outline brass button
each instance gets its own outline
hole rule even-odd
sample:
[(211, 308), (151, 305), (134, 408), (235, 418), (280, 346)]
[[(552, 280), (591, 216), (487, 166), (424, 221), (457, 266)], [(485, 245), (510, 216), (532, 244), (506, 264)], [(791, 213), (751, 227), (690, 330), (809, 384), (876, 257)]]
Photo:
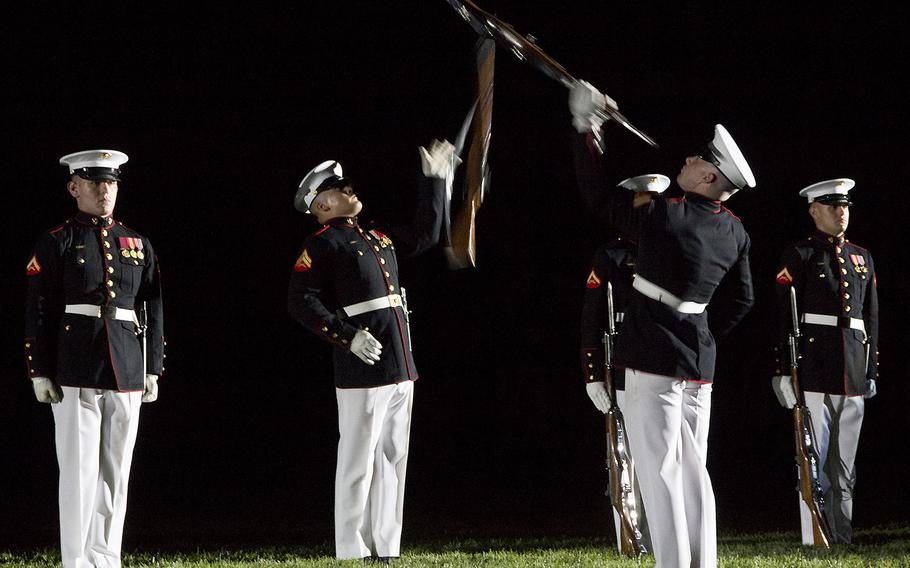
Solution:
[(113, 256), (109, 253), (105, 255), (108, 261), (109, 259), (109, 261), (113, 259)]
[(109, 293), (110, 298), (112, 298), (112, 299), (116, 297), (116, 293), (112, 290), (110, 290)]
[(328, 327), (324, 326), (321, 329), (322, 332), (328, 332)]
[(850, 294), (848, 293), (844, 293), (844, 295), (843, 295), (845, 299), (849, 299), (850, 298)]
[(593, 364), (590, 364), (590, 363), (586, 366), (589, 368), (593, 368)]
[(108, 241), (104, 241), (104, 244), (105, 248), (110, 248), (111, 246), (110, 242)]
[(381, 264), (385, 264), (386, 262), (384, 258), (380, 258), (380, 260)]
[(833, 243), (834, 241), (833, 237), (828, 237), (828, 239), (827, 239), (829, 243)]
[(28, 358), (29, 361), (33, 360), (33, 357), (29, 355)]
[(138, 267), (139, 264), (140, 263), (136, 260), (133, 260), (134, 265), (137, 265)]
[(78, 258), (76, 263), (83, 264), (85, 263), (85, 259), (83, 258)]
[(359, 256), (363, 256), (364, 253), (362, 251), (358, 250), (357, 253)]
[(847, 270), (844, 268), (841, 269), (842, 274), (846, 275), (847, 274)]
[(348, 344), (348, 340), (344, 339), (343, 338), (342, 343), (346, 345)]
[(108, 287), (112, 287), (114, 284), (112, 280), (108, 280), (107, 279), (106, 284)]
[(825, 278), (825, 274), (823, 273), (821, 273), (817, 276), (820, 278)]
[(98, 223), (98, 218), (93, 216), (91, 220), (93, 224), (97, 225)]
[(386, 277), (390, 277), (390, 273), (387, 271), (384, 273)]
[(848, 305), (849, 306), (845, 306), (844, 309), (845, 312), (849, 312), (851, 309), (852, 308)]
[(25, 347), (28, 348), (32, 347), (31, 346), (31, 344), (29, 343), (25, 343)]
[(813, 343), (815, 341), (814, 337), (809, 337), (808, 341), (811, 343)]
[(396, 289), (395, 288), (394, 285), (390, 285), (389, 287), (389, 291), (392, 292)]
[(380, 250), (381, 249), (377, 246), (375, 246), (373, 247), (376, 252), (379, 252)]
[(71, 325), (68, 324), (64, 326), (65, 331), (70, 331), (71, 329)]
[(364, 331), (369, 331), (369, 327), (364, 327), (364, 329), (363, 327)]
[(338, 334), (336, 333), (332, 333), (331, 336), (333, 338), (337, 338), (338, 336)]
[(593, 381), (595, 379), (594, 375), (589, 375), (589, 377), (588, 377), (590, 381)]
[(846, 263), (845, 262), (845, 259), (842, 257), (838, 257), (838, 261), (842, 264)]
[(843, 287), (849, 287), (849, 282), (845, 281), (842, 282)]
[(110, 265), (107, 269), (107, 272), (111, 274), (114, 272), (114, 268), (111, 266)]
[(586, 352), (586, 356), (590, 358), (591, 356), (592, 358), (592, 353), (588, 352), (587, 354)]
[(108, 231), (106, 229), (102, 229), (101, 234), (101, 235), (105, 237), (108, 236)]

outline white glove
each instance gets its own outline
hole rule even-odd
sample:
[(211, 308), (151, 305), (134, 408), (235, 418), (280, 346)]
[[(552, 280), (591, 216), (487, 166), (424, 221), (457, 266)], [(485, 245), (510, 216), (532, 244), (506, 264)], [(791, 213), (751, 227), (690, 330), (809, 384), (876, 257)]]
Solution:
[(780, 375), (772, 377), (772, 387), (781, 405), (785, 408), (791, 409), (796, 405), (797, 399), (796, 394), (793, 388), (791, 377), (788, 375)]
[(612, 403), (610, 396), (603, 381), (599, 381), (597, 382), (591, 382), (586, 384), (587, 393), (592, 402), (599, 411), (605, 414), (610, 410)]
[(602, 110), (609, 106), (615, 109), (619, 109), (616, 101), (600, 92), (588, 82), (582, 80), (577, 82), (570, 92), (569, 99), (569, 106), (573, 119), (573, 125), (580, 134), (600, 129), (604, 121), (604, 117), (598, 114), (598, 110)]
[(358, 330), (352, 340), (350, 347), (351, 352), (365, 363), (369, 365), (374, 365), (380, 358), (382, 347), (381, 343), (367, 331), (363, 330)]
[(63, 399), (62, 394), (57, 388), (55, 384), (47, 377), (34, 377), (32, 380), (33, 388), (37, 401), (43, 403), (59, 403)]
[(454, 146), (446, 140), (439, 141), (434, 139), (430, 145), (429, 150), (424, 147), (419, 147), (418, 149), (421, 159), (423, 176), (441, 179), (445, 179), (450, 172), (461, 163), (461, 159), (454, 156), (455, 150)]
[(869, 399), (874, 397), (877, 393), (876, 380), (874, 379), (868, 379), (866, 384), (867, 388), (865, 394), (863, 395), (865, 399)]
[(145, 374), (144, 389), (142, 397), (142, 402), (153, 402), (157, 400), (158, 396), (158, 388), (157, 381), (159, 377), (158, 375), (150, 374)]

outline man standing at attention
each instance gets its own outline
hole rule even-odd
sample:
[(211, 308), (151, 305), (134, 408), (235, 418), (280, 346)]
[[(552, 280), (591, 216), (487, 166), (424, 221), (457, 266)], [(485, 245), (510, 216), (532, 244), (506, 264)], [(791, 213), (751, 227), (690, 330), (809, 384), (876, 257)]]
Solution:
[[(787, 338), (792, 320), (789, 288), (795, 288), (802, 337), (799, 383), (811, 416), (820, 468), (819, 479), (824, 496), (824, 508), (833, 543), (850, 543), (852, 539), (852, 496), (856, 479), (855, 460), (864, 413), (865, 399), (875, 396), (878, 373), (878, 308), (877, 285), (873, 260), (869, 251), (845, 239), (845, 233), (849, 223), (851, 202), (849, 192), (856, 185), (852, 179), (842, 178), (815, 183), (801, 190), (799, 195), (807, 198), (811, 217), (816, 229), (811, 235), (789, 246), (782, 255), (781, 267), (776, 276), (782, 345), (778, 371), (772, 384), (783, 407), (793, 408), (797, 401), (790, 376), (783, 371), (790, 366)], [(808, 508), (800, 498), (800, 510), (803, 544), (813, 545), (812, 524)]]
[(68, 192), (74, 197), (78, 210), (76, 216), (40, 236), (26, 270), (28, 282), (25, 349), (28, 372), (38, 401), (52, 404), (59, 471), (59, 493), (61, 554), (64, 568), (119, 567), (130, 470), (141, 403), (157, 400), (157, 381), (163, 370), (163, 314), (157, 261), (150, 240), (112, 218), (121, 178), (120, 166), (128, 160), (126, 154), (112, 150), (89, 150), (64, 156), (59, 162), (69, 168)]

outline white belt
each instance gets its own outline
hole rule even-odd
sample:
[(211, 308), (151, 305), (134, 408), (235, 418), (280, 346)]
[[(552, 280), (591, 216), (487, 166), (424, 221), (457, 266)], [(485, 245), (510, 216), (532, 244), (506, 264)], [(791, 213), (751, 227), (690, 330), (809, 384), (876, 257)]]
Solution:
[(669, 306), (679, 312), (690, 314), (699, 314), (704, 312), (708, 304), (682, 300), (666, 290), (652, 283), (639, 275), (635, 275), (633, 282), (633, 288), (649, 298), (656, 300)]
[(65, 306), (65, 313), (76, 314), (91, 317), (125, 321), (131, 321), (138, 326), (138, 319), (134, 310), (110, 306), (99, 306), (87, 304), (70, 304)]
[(402, 306), (402, 300), (400, 295), (395, 294), (381, 297), (353, 304), (342, 308), (343, 312), (350, 317), (364, 313), (380, 309)]
[(848, 327), (857, 330), (865, 331), (864, 323), (862, 319), (843, 317), (841, 318), (836, 316), (810, 313), (804, 313), (801, 318), (801, 321), (811, 324), (823, 325), (835, 327)]

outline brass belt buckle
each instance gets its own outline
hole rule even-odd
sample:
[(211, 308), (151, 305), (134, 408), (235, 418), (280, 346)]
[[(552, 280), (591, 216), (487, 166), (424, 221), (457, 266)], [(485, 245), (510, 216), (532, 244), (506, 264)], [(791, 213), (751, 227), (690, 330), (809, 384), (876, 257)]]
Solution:
[(102, 318), (112, 320), (116, 320), (117, 313), (117, 309), (115, 306), (105, 305), (100, 307), (100, 311), (99, 318)]

